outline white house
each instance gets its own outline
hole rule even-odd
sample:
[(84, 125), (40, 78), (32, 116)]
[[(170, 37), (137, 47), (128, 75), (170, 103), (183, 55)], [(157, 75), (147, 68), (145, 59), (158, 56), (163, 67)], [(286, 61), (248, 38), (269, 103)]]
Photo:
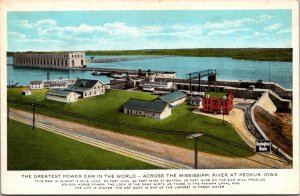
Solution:
[(23, 90), (22, 93), (22, 95), (26, 95), (24, 96), (31, 95), (32, 94), (31, 90), (25, 89), (27, 90)]
[(201, 107), (202, 105), (202, 97), (198, 96), (193, 96), (188, 99), (190, 105)]
[(47, 94), (47, 99), (68, 103), (72, 102), (76, 102), (80, 96), (81, 95), (75, 92), (62, 90), (55, 89), (57, 90), (51, 89), (53, 90), (49, 90)]
[(80, 98), (84, 98), (88, 97), (101, 95), (105, 94), (105, 84), (101, 82), (98, 80), (80, 79), (78, 79), (75, 84), (71, 85), (70, 85), (64, 90), (68, 91), (72, 91), (77, 93), (80, 94)]
[(123, 105), (124, 113), (127, 114), (142, 116), (158, 119), (162, 119), (166, 118), (171, 115), (171, 106), (168, 104), (164, 102), (158, 101), (150, 101), (135, 99), (130, 99)]
[(31, 81), (30, 84), (30, 89), (34, 90), (39, 89), (43, 89), (44, 87), (44, 82), (42, 81)]

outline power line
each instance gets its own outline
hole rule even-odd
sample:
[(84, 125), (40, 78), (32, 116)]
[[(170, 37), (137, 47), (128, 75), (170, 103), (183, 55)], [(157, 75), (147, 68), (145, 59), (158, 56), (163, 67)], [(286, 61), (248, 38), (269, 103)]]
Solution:
[[(43, 105), (36, 103), (34, 104), (38, 107), (36, 108), (41, 108), (49, 110), (55, 112), (59, 114), (81, 119), (98, 123), (101, 122), (108, 125), (117, 126), (121, 126), (129, 128), (138, 129), (149, 132), (162, 134), (166, 134), (178, 136), (182, 136), (186, 137), (186, 136), (194, 133), (196, 132), (189, 132), (174, 130), (159, 128), (151, 128), (149, 127), (136, 124), (114, 121), (103, 118), (97, 118), (84, 115), (63, 110), (57, 109), (56, 107), (52, 107)], [(235, 142), (218, 137), (208, 133), (205, 134), (206, 138), (207, 137), (226, 144), (234, 146), (243, 150), (245, 150), (253, 152), (253, 150), (251, 147)], [(25, 105), (32, 106), (32, 103), (9, 100), (8, 102)], [(256, 154), (260, 156), (261, 156), (281, 162), (286, 163), (286, 162), (279, 160), (273, 158), (265, 155), (260, 154)], [(230, 152), (232, 154), (245, 158), (247, 157), (245, 157), (240, 155), (236, 153)], [(229, 152), (229, 151), (217, 146), (214, 146), (228, 152)], [(207, 142), (204, 142), (211, 145), (214, 145)], [(248, 158), (247, 158), (248, 160), (253, 160)]]
[(258, 161), (254, 160), (244, 156), (238, 154), (233, 152), (220, 147), (210, 143), (201, 139), (197, 139), (207, 144), (215, 147), (222, 150), (232, 154), (246, 159), (260, 164), (263, 165), (264, 165), (271, 168), (278, 169), (278, 168), (272, 166)]

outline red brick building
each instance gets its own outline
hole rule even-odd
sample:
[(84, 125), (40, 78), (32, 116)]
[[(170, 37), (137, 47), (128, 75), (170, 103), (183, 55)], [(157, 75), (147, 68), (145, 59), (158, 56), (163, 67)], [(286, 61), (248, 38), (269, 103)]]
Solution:
[(219, 93), (219, 94), (213, 92), (211, 93), (207, 93), (203, 99), (202, 102), (203, 107), (202, 111), (204, 112), (213, 113), (221, 113), (222, 110), (224, 113), (225, 114), (229, 114), (230, 112), (233, 108), (233, 92), (231, 89), (228, 96), (227, 96), (224, 94)]

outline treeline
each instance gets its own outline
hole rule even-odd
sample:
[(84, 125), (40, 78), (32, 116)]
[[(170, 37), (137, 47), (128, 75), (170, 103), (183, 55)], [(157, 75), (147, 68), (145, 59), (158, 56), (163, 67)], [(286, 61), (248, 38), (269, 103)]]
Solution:
[[(152, 49), (144, 50), (123, 50), (101, 51), (86, 51), (86, 55), (91, 55), (89, 56), (98, 55), (160, 55), (183, 56), (207, 57), (227, 57), (235, 59), (255, 60), (264, 61), (285, 61), (292, 62), (292, 58), (293, 48), (232, 48), (234, 49), (218, 48), (214, 49), (210, 48), (200, 48), (198, 49), (156, 49), (150, 50)], [(10, 56), (13, 54), (9, 51), (6, 55)]]
[(164, 49), (142, 50), (126, 50), (104, 51), (87, 51), (86, 55), (165, 55), (184, 56), (207, 57), (229, 57), (235, 59), (255, 60), (264, 61), (287, 61), (292, 62), (292, 55), (293, 51), (292, 48), (250, 48), (220, 49), (202, 49)]

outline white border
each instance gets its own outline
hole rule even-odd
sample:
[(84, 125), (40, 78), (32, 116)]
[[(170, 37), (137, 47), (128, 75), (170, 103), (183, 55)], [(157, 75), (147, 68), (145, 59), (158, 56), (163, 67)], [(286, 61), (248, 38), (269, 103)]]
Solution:
[[(6, 131), (7, 126), (6, 123), (6, 83), (7, 79), (6, 64), (7, 34), (7, 24), (6, 11), (45, 11), (54, 10), (58, 11), (77, 10), (209, 10), (237, 9), (241, 10), (262, 9), (292, 9), (292, 35), (293, 57), (293, 125), (294, 162), (293, 169), (284, 169), (276, 170), (280, 176), (280, 180), (275, 181), (268, 184), (263, 183), (256, 186), (241, 186), (237, 189), (233, 188), (228, 190), (214, 190), (213, 194), (239, 194), (237, 193), (249, 194), (257, 193), (264, 194), (266, 193), (275, 194), (299, 193), (299, 98), (299, 3), (295, 0), (234, 0), (227, 1), (209, 0), (191, 0), (187, 1), (181, 0), (153, 0), (130, 1), (128, 0), (115, 0), (110, 2), (103, 0), (89, 0), (87, 1), (77, 0), (0, 0), (0, 18), (1, 22), (0, 29), (1, 34), (0, 39), (1, 44), (0, 46), (1, 56), (0, 56), (1, 70), (0, 74), (1, 86), (0, 97), (1, 107), (1, 192), (7, 194), (74, 194), (86, 194), (87, 192), (74, 191), (68, 192), (62, 189), (54, 189), (50, 187), (40, 186), (36, 186), (30, 183), (26, 184), (19, 178), (20, 172), (14, 171), (6, 171), (7, 160), (6, 159), (6, 140), (7, 136)], [(168, 190), (168, 192), (160, 192), (154, 191), (148, 192), (148, 194), (180, 194), (175, 190)], [(205, 190), (196, 193), (186, 189), (185, 194), (209, 194), (211, 190)], [(95, 171), (78, 171), (75, 173), (95, 173)], [(240, 172), (241, 170), (217, 170), (219, 172), (234, 171)], [(101, 191), (101, 194), (113, 194), (113, 192)], [(61, 173), (71, 173), (75, 171), (59, 171)], [(270, 171), (274, 172), (274, 170), (253, 170), (262, 172), (266, 171)], [(114, 192), (114, 194), (126, 194), (123, 190), (122, 192)], [(42, 173), (52, 173), (57, 171), (48, 171)], [(217, 171), (215, 170), (203, 170), (209, 172)], [(21, 173), (35, 173), (27, 171)], [(136, 191), (136, 194), (145, 193)], [(167, 172), (165, 171), (158, 171), (161, 173)], [(95, 194), (95, 192), (88, 192), (91, 194)], [(254, 171), (252, 170), (243, 170), (244, 171)], [(172, 170), (167, 171), (172, 173)]]

